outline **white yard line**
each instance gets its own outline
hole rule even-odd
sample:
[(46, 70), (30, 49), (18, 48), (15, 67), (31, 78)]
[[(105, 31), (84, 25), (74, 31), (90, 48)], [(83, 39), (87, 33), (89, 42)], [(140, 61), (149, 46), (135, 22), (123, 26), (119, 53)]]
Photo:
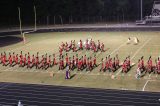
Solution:
[[(140, 53), (139, 52), (151, 39), (152, 38), (149, 39), (137, 50), (131, 58), (131, 60), (138, 54), (136, 53)], [(117, 72), (115, 76), (119, 75), (122, 70), (121, 68), (121, 70)]]
[(116, 52), (122, 47), (127, 44), (126, 43), (126, 42), (120, 45), (120, 46), (110, 53), (110, 55), (114, 54)]
[[(145, 91), (145, 88), (150, 80), (148, 80), (147, 80), (142, 89), (142, 91)], [(150, 73), (149, 78), (150, 79), (151, 75)]]
[(143, 87), (142, 91), (144, 91), (146, 86), (150, 80), (147, 80), (144, 86)]

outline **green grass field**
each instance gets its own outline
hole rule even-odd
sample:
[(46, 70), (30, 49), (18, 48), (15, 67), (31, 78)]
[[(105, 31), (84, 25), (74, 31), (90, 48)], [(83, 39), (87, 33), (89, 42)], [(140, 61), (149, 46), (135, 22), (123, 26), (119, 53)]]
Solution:
[[(45, 53), (52, 54), (58, 52), (58, 48), (62, 41), (65, 42), (70, 42), (70, 40), (76, 40), (77, 42), (81, 39), (84, 40), (88, 38), (92, 38), (95, 41), (99, 40), (105, 44), (105, 48), (111, 48), (107, 51), (102, 53), (100, 52), (96, 53), (97, 57), (97, 62), (100, 63), (102, 57), (104, 58), (110, 54), (113, 58), (118, 52), (121, 63), (129, 54), (131, 58), (131, 62), (136, 63), (141, 56), (144, 56), (145, 64), (149, 56), (151, 55), (154, 63), (155, 64), (154, 60), (160, 55), (160, 32), (64, 32), (58, 32), (56, 33), (50, 33), (28, 34), (26, 35), (27, 43), (25, 44), (21, 42), (7, 46), (1, 47), (0, 52), (13, 52), (20, 53), (21, 50), (23, 53), (27, 53), (28, 51), (32, 54), (36, 54), (39, 50), (40, 55)], [(147, 91), (160, 92), (160, 75), (154, 74), (153, 73), (149, 74), (148, 73), (143, 77), (139, 79), (135, 79), (136, 68), (137, 70), (137, 63), (127, 74), (121, 73), (119, 68), (115, 73), (103, 72), (99, 72), (100, 66), (96, 68), (91, 72), (87, 72), (85, 71), (79, 72), (76, 70), (70, 73), (75, 75), (71, 80), (65, 80), (65, 71), (58, 71), (58, 66), (51, 68), (47, 70), (36, 70), (35, 68), (29, 69), (25, 68), (21, 68), (17, 66), (10, 68), (9, 66), (5, 67), (0, 64), (0, 81), (3, 82), (31, 83), (42, 84), (47, 84), (67, 86), (86, 87), (93, 88), (116, 89), (121, 89), (134, 90), (143, 91), (143, 90)], [(141, 42), (137, 45), (133, 45), (133, 43), (127, 45), (126, 42), (129, 37), (137, 37)], [(94, 56), (95, 53), (91, 51), (88, 52), (84, 50), (77, 53), (80, 55), (86, 54), (88, 56)], [(69, 52), (69, 56), (76, 55), (72, 52)], [(53, 77), (49, 76), (52, 71), (53, 73)], [(111, 77), (113, 74), (115, 77), (113, 80)], [(19, 35), (11, 35), (13, 36), (22, 37)]]

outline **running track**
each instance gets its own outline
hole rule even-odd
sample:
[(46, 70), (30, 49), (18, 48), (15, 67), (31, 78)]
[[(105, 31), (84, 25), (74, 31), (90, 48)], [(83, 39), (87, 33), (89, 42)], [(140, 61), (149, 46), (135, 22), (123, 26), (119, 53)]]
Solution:
[(22, 100), (21, 101), (24, 106), (64, 106), (62, 105), (69, 106), (75, 105), (82, 106), (102, 106), (100, 105), (106, 106), (110, 106), (108, 105), (115, 106), (160, 106), (160, 100), (159, 102), (160, 97), (160, 93), (146, 92), (135, 91), (117, 90), (111, 90), (97, 89), (81, 88), (69, 87), (59, 86), (43, 85), (27, 84), (7, 83), (1, 82), (0, 85), (0, 106), (15, 106), (18, 102), (18, 100)]

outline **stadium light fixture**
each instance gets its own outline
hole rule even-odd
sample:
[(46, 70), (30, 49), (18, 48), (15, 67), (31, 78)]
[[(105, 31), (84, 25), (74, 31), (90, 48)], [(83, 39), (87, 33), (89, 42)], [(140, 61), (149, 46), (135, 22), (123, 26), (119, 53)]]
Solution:
[(141, 6), (141, 21), (143, 18), (143, 0), (141, 0), (141, 4), (140, 2)]

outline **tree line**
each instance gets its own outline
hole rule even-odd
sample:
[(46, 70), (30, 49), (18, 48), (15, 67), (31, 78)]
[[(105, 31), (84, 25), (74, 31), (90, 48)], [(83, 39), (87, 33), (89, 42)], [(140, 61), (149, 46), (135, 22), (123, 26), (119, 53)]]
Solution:
[[(37, 23), (41, 25), (42, 24), (65, 24), (86, 23), (94, 23), (115, 22), (119, 22), (134, 21), (140, 19), (140, 0), (1, 0), (0, 3), (0, 16), (1, 14), (0, 21), (1, 25), (0, 26), (5, 25), (18, 25), (18, 11), (17, 7), (20, 7), (21, 9), (22, 24), (33, 24), (34, 22), (34, 12), (33, 8), (35, 5), (37, 12)], [(154, 0), (143, 0), (143, 16), (150, 15), (152, 10)]]

